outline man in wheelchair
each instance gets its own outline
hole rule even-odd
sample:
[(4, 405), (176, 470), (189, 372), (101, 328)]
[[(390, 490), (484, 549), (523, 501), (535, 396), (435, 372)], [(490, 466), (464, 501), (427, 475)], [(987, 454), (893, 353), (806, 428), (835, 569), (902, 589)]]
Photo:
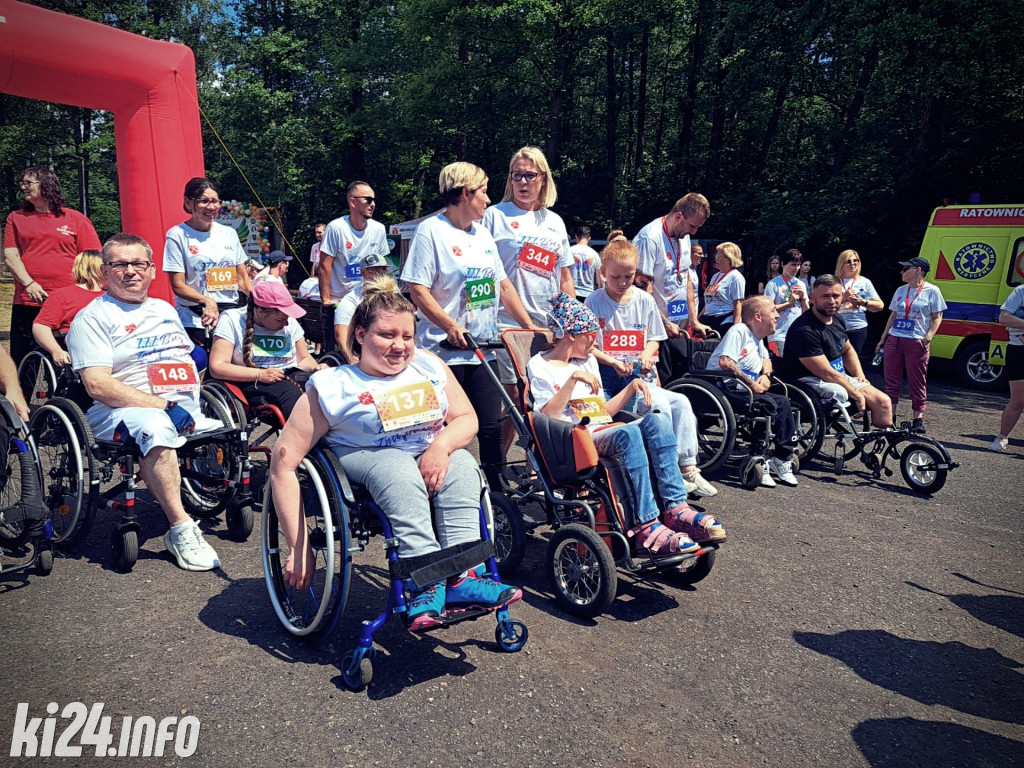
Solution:
[(877, 430), (892, 427), (893, 419), (891, 400), (885, 393), (875, 388), (868, 382), (857, 354), (849, 340), (843, 316), (837, 313), (842, 302), (843, 290), (841, 281), (833, 275), (822, 275), (817, 280), (811, 294), (811, 312), (806, 312), (792, 324), (789, 330), (783, 358), (780, 365), (780, 373), (785, 377), (796, 379), (812, 387), (824, 400), (833, 402), (843, 407), (852, 402), (854, 415), (870, 411), (872, 424)]
[(96, 439), (119, 441), (139, 450), (141, 476), (171, 524), (163, 543), (185, 570), (208, 570), (219, 567), (218, 555), (204, 539), (197, 523), (185, 511), (180, 496), (181, 478), (176, 450), (186, 444), (186, 435), (223, 426), (220, 422), (206, 418), (200, 413), (198, 372), (190, 355), (193, 347), (173, 307), (164, 301), (146, 295), (156, 273), (150, 245), (135, 234), (119, 233), (104, 243), (102, 271), (108, 291), (80, 311), (71, 326), (67, 342), (74, 370), (80, 373), (85, 389), (94, 401), (86, 415)]
[(790, 402), (786, 396), (768, 391), (771, 386), (772, 365), (764, 340), (775, 332), (778, 314), (773, 299), (762, 295), (743, 300), (741, 307), (741, 323), (735, 323), (729, 328), (709, 360), (708, 370), (719, 370), (733, 373), (739, 381), (730, 380), (723, 383), (723, 391), (735, 406), (746, 408), (749, 401), (749, 391), (753, 392), (753, 406), (771, 412), (773, 455), (767, 462), (768, 471), (764, 472), (761, 485), (768, 487), (776, 487), (772, 473), (785, 485), (796, 486), (798, 481), (793, 471), (792, 460), (797, 446), (796, 425)]

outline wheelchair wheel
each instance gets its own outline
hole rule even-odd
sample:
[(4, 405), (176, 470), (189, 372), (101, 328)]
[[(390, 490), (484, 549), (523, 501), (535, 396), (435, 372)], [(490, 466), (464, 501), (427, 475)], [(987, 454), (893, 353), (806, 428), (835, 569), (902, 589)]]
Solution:
[(297, 471), (302, 509), (315, 564), (315, 572), (311, 585), (303, 590), (295, 590), (284, 581), (284, 568), (290, 551), (280, 526), (270, 483), (265, 489), (261, 535), (262, 555), (266, 585), (275, 612), (284, 628), (293, 635), (316, 641), (324, 640), (334, 629), (344, 609), (351, 580), (348, 516), (338, 481), (342, 471), (332, 452), (317, 447), (304, 458)]
[(53, 566), (53, 553), (52, 549), (44, 549), (39, 552), (36, 566), (38, 574), (45, 576), (51, 573)]
[(585, 618), (591, 618), (606, 612), (614, 601), (617, 589), (617, 574), (610, 550), (598, 534), (590, 528), (579, 524), (568, 524), (558, 529), (551, 538), (548, 548), (548, 561), (549, 575), (557, 601), (568, 613)]
[(29, 352), (21, 361), (18, 366), (18, 379), (25, 397), (31, 410), (54, 396), (57, 385), (56, 369), (48, 354), (38, 349)]
[(506, 577), (514, 573), (521, 563), (525, 553), (526, 528), (519, 507), (512, 500), (500, 493), (491, 491), (489, 495), (494, 526), (493, 538), (495, 549), (495, 556), (501, 576)]
[[(193, 445), (187, 444), (178, 451), (181, 464), (181, 498), (186, 511), (198, 517), (212, 517), (220, 513), (232, 499), (234, 492), (229, 483), (240, 479), (242, 467), (237, 449), (230, 440)], [(229, 427), (234, 426), (231, 414), (218, 396), (211, 395), (205, 390), (201, 392), (200, 403), (202, 414)]]
[(729, 458), (734, 448), (737, 434), (737, 426), (734, 412), (730, 404), (714, 385), (701, 379), (688, 375), (671, 383), (666, 389), (682, 394), (687, 397), (695, 415), (697, 423), (698, 451), (697, 464), (701, 471), (709, 473), (721, 467)]
[(506, 615), (499, 618), (498, 623), (495, 629), (495, 638), (497, 643), (502, 650), (510, 653), (520, 651), (525, 645), (529, 636), (528, 629), (524, 623), (519, 621), (513, 621)]
[(226, 386), (218, 381), (210, 381), (203, 384), (201, 391), (201, 399), (218, 400), (230, 418), (230, 425), (239, 428), (245, 427), (247, 423), (246, 413), (242, 405)]
[(809, 387), (799, 382), (786, 381), (786, 388), (796, 426), (797, 444), (795, 453), (805, 465), (818, 456), (823, 444), (828, 422), (820, 397)]
[(904, 479), (910, 488), (916, 492), (928, 495), (935, 493), (943, 487), (947, 479), (948, 469), (938, 467), (947, 463), (947, 459), (937, 447), (921, 442), (913, 442), (903, 447), (900, 457), (900, 468)]
[(226, 520), (229, 536), (235, 541), (247, 541), (254, 528), (255, 516), (253, 506), (247, 502), (243, 503), (232, 502), (227, 505)]
[(130, 571), (138, 560), (139, 549), (138, 534), (135, 529), (119, 530), (115, 529), (111, 536), (114, 566), (119, 570)]
[(350, 690), (357, 691), (363, 690), (373, 681), (373, 667), (372, 660), (369, 655), (363, 655), (356, 660), (357, 652), (353, 651), (346, 655), (343, 660), (341, 669), (343, 681)]
[(29, 428), (35, 437), (42, 475), (42, 490), (44, 503), (50, 511), (54, 543), (66, 548), (74, 547), (82, 541), (89, 532), (95, 517), (94, 500), (90, 497), (93, 484), (99, 481), (98, 466), (90, 448), (94, 440), (90, 426), (78, 406), (62, 398), (53, 398), (39, 407), (30, 417)]
[(682, 586), (689, 586), (700, 582), (709, 575), (714, 565), (716, 556), (716, 550), (711, 550), (700, 556), (664, 572), (665, 577), (673, 583)]
[(744, 462), (740, 469), (739, 480), (744, 487), (752, 490), (760, 487), (765, 473), (767, 470), (761, 458), (757, 457), (751, 457)]

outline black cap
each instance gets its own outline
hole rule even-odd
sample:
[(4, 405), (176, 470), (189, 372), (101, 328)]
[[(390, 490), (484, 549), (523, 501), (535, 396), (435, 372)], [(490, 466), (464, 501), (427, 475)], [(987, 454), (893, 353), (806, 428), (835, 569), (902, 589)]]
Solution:
[(900, 267), (906, 267), (921, 268), (924, 273), (928, 273), (930, 269), (930, 264), (926, 259), (919, 257), (915, 257), (908, 260), (899, 262)]

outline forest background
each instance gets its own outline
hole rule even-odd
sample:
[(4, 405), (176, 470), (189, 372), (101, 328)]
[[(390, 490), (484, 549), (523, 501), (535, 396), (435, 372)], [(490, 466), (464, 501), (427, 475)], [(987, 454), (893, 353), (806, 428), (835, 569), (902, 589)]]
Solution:
[[(815, 273), (831, 270), (841, 248), (856, 248), (880, 288), (899, 279), (886, 265), (916, 254), (930, 211), (945, 200), (1024, 204), (1024, 61), (1018, 0), (456, 0), (43, 0), (40, 5), (154, 38), (186, 43), (196, 54), (207, 175), (219, 185), (222, 199), (256, 200), (218, 139), (222, 139), (265, 205), (281, 205), (286, 233), (299, 254), (307, 254), (314, 224), (345, 213), (345, 187), (353, 179), (369, 180), (379, 197), (376, 218), (390, 225), (438, 208), (437, 173), (455, 159), (472, 161), (489, 172), (491, 200), (501, 200), (510, 154), (527, 143), (542, 146), (552, 166), (560, 197), (554, 207), (570, 228), (587, 223), (599, 238), (615, 225), (631, 235), (688, 191), (701, 191), (712, 203), (712, 217), (699, 236), (739, 241), (745, 252), (748, 280), (775, 253), (796, 245), (815, 262)], [(120, 229), (112, 117), (102, 112), (0, 95), (0, 192), (8, 210), (18, 207), (20, 169), (50, 163), (60, 175), (70, 206), (81, 209), (80, 180), (88, 191), (89, 212), (102, 238)]]

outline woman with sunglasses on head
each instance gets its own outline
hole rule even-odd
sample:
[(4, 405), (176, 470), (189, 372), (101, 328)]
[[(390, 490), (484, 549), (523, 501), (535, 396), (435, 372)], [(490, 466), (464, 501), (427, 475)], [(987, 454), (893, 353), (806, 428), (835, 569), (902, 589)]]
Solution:
[(237, 383), (250, 405), (266, 402), (278, 406), (287, 420), (302, 393), (302, 388), (311, 373), (327, 366), (318, 363), (309, 353), (302, 328), (296, 320), (307, 313), (293, 301), (284, 284), (265, 279), (254, 286), (246, 307), (227, 310), (220, 315), (209, 359), (209, 372), (216, 378)]
[(100, 250), (101, 244), (93, 225), (84, 214), (66, 207), (58, 178), (54, 172), (41, 167), (30, 167), (23, 171), (20, 186), (24, 198), (21, 209), (13, 212), (7, 218), (3, 239), (5, 263), (13, 275), (15, 286), (11, 316), (10, 338), (11, 356), (16, 366), (33, 347), (32, 326), (43, 302), (51, 291), (73, 285), (72, 266), (77, 255), (84, 250)]
[(877, 312), (883, 310), (885, 305), (870, 280), (861, 275), (861, 259), (856, 251), (848, 249), (841, 252), (838, 258), (835, 275), (840, 279), (843, 290), (842, 302), (839, 309), (846, 324), (847, 334), (850, 342), (859, 358), (866, 340), (868, 325), (866, 311)]
[(195, 177), (185, 185), (183, 207), (191, 218), (167, 231), (162, 270), (169, 275), (178, 314), (188, 334), (197, 345), (206, 347), (206, 329), (214, 329), (219, 317), (219, 304), (238, 304), (240, 293), (251, 294), (252, 285), (247, 267), (248, 260), (235, 230), (216, 221), (221, 209), (221, 202), (217, 188), (207, 178)]
[(495, 396), (493, 381), (481, 365), (493, 365), (494, 355), (489, 353), (484, 364), (468, 348), (464, 336), (468, 331), (480, 342), (497, 340), (499, 302), (515, 323), (525, 328), (535, 328), (505, 271), (494, 238), (480, 222), (489, 203), (486, 174), (480, 167), (464, 162), (457, 162), (444, 167), (439, 175), (439, 188), (445, 208), (438, 214), (427, 218), (417, 225), (400, 279), (408, 286), (420, 320), (416, 329), (418, 345), (442, 358), (466, 394), (479, 420), (479, 439), (481, 463), (492, 488), (500, 488), (498, 477), (504, 458), (501, 439), (501, 399)]
[(884, 365), (885, 391), (892, 401), (894, 420), (903, 377), (905, 372), (911, 394), (913, 431), (924, 434), (923, 416), (927, 403), (927, 370), (930, 354), (930, 344), (940, 325), (947, 306), (938, 287), (925, 281), (925, 276), (930, 268), (928, 261), (920, 257), (916, 257), (900, 263), (902, 280), (906, 284), (897, 289), (890, 305), (891, 313), (876, 349), (876, 355), (884, 349)]

